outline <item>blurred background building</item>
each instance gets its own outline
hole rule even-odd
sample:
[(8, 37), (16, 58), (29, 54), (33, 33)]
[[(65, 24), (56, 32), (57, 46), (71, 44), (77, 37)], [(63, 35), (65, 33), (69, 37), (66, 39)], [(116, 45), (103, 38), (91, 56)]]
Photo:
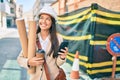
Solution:
[(16, 7), (16, 18), (21, 18), (23, 15), (23, 5), (19, 4), (17, 4)]
[[(23, 12), (23, 8), (24, 6), (20, 4), (19, 6), (16, 2), (16, 0), (0, 0), (0, 28), (5, 28), (16, 27), (15, 23), (15, 19), (18, 18), (25, 18), (25, 21), (28, 22), (30, 20), (36, 20), (37, 22), (38, 18), (38, 14), (40, 10), (43, 6), (44, 5), (51, 5), (54, 9), (58, 15), (61, 15), (65, 13), (71, 12), (80, 8), (89, 6), (93, 3), (96, 3), (107, 9), (118, 12), (120, 12), (120, 4), (119, 6), (120, 0), (35, 0), (34, 4), (32, 8), (32, 9), (27, 12)], [(27, 2), (26, 5), (28, 5)]]
[[(32, 10), (30, 10), (32, 15), (33, 16), (27, 16), (27, 20), (31, 19), (36, 20), (38, 20), (38, 14), (43, 5), (51, 5), (54, 9), (58, 15), (61, 15), (65, 13), (71, 12), (80, 8), (87, 7), (91, 5), (92, 3), (96, 3), (107, 9), (110, 9), (108, 10), (119, 12), (120, 10), (120, 4), (119, 6), (120, 0), (113, 0), (115, 1), (111, 0), (90, 0), (92, 1), (88, 0), (36, 0), (33, 6)], [(29, 11), (28, 13), (30, 13)]]
[(0, 28), (4, 28), (15, 27), (16, 11), (16, 0), (0, 0)]

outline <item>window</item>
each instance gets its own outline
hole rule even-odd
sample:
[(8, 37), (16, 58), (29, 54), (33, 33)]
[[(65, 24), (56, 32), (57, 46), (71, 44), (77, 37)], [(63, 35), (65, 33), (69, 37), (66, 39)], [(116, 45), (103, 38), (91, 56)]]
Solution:
[(0, 1), (1, 2), (3, 3), (5, 1), (1, 0)]
[(13, 0), (8, 0), (8, 2), (12, 4), (13, 2)]
[(13, 3), (13, 0), (10, 0), (10, 3)]
[(11, 13), (14, 13), (14, 8), (12, 8), (10, 9)]

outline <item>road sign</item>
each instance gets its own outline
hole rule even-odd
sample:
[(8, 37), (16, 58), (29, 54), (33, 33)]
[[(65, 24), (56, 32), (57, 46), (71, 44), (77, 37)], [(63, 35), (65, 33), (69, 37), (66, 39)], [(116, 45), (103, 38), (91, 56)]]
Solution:
[(120, 56), (120, 33), (116, 33), (112, 34), (112, 35), (108, 37), (107, 42), (107, 46), (106, 46), (109, 53), (114, 56)]
[(116, 33), (112, 34), (112, 35), (108, 37), (107, 41), (107, 45), (106, 46), (107, 50), (113, 57), (113, 63), (112, 74), (112, 78), (113, 80), (115, 76), (116, 66), (117, 60), (117, 56), (120, 56), (120, 33)]

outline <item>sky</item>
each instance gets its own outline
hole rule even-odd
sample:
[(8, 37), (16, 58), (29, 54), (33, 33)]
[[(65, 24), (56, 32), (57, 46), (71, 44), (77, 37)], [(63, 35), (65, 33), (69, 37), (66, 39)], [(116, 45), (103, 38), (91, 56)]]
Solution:
[(17, 4), (23, 5), (23, 12), (26, 12), (30, 10), (30, 8), (31, 10), (34, 4), (35, 0), (17, 0)]

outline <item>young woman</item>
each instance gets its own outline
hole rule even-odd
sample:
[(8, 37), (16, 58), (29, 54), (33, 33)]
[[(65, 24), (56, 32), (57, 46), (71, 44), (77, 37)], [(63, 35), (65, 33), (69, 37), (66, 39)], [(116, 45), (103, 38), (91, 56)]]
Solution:
[[(59, 45), (60, 45), (62, 41), (63, 43), (63, 40), (61, 36), (57, 34), (56, 29), (56, 22), (57, 16), (55, 12), (52, 8), (53, 7), (48, 6), (44, 6), (40, 11), (39, 16), (39, 26), (37, 32), (37, 36), (38, 34), (39, 41), (41, 44), (42, 48), (45, 52), (45, 59), (48, 66), (49, 73), (50, 77), (51, 80), (55, 80), (56, 76), (59, 74), (59, 70), (58, 66), (61, 66), (66, 60), (66, 56), (68, 52), (68, 48), (66, 46), (64, 51), (64, 49), (62, 49), (60, 50), (64, 52), (58, 52)], [(34, 57), (28, 60), (28, 59), (23, 57), (22, 53), (21, 52), (17, 59), (18, 63), (23, 67), (27, 68), (28, 70), (29, 66), (36, 66), (36, 72), (34, 74), (30, 75), (30, 80), (47, 80), (45, 72), (44, 67), (42, 66), (44, 62), (44, 60), (36, 57)]]

